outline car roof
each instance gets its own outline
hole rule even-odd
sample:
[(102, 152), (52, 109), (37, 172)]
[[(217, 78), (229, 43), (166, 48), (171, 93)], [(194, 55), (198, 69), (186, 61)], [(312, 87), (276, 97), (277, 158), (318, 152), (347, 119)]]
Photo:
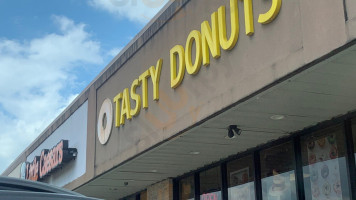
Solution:
[(24, 191), (43, 192), (52, 193), (71, 194), (73, 195), (84, 196), (80, 194), (72, 191), (48, 184), (35, 181), (28, 180), (10, 177), (0, 176), (0, 190), (15, 191)]
[(64, 199), (93, 200), (97, 198), (91, 198), (75, 192), (66, 189), (40, 182), (10, 177), (0, 176), (0, 199), (4, 200), (5, 199), (21, 199), (25, 200), (40, 199), (54, 199), (52, 200), (60, 199)]
[(70, 194), (54, 193), (50, 193), (22, 191), (1, 191), (0, 189), (0, 199), (3, 200), (12, 200), (16, 199), (27, 200), (73, 200), (97, 200), (96, 198), (92, 198), (83, 196), (79, 196)]

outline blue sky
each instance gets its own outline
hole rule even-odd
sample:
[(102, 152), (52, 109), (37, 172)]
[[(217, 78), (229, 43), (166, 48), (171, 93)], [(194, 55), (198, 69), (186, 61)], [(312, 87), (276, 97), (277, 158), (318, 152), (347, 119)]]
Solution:
[(52, 121), (99, 73), (165, 4), (169, 0), (38, 0), (34, 1), (22, 0), (0, 0), (0, 128), (0, 174)]

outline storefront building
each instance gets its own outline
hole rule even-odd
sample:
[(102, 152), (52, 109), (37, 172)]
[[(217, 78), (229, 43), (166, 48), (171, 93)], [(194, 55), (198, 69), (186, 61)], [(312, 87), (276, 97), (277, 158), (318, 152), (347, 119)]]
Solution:
[(106, 199), (122, 199), (233, 200), (333, 199), (348, 200), (356, 198), (356, 0), (176, 0), (168, 3), (162, 10), (101, 73), (79, 96), (2, 174), (50, 183), (76, 191), (85, 195)]

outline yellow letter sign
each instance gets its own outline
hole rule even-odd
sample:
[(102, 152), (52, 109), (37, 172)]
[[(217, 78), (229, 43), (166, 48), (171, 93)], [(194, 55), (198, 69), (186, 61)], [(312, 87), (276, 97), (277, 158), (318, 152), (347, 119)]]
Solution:
[(281, 6), (282, 0), (272, 0), (272, 5), (269, 11), (263, 14), (260, 14), (258, 20), (259, 23), (263, 24), (267, 24), (273, 21), (275, 18), (279, 13)]

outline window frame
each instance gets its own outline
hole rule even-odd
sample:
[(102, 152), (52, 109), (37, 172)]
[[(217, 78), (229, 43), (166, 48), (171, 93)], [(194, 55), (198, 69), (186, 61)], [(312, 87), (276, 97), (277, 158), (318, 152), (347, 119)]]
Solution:
[[(304, 187), (303, 168), (301, 142), (301, 137), (311, 134), (314, 132), (329, 128), (337, 125), (341, 125), (345, 128), (343, 132), (346, 144), (346, 163), (349, 176), (349, 180), (350, 199), (356, 198), (356, 168), (354, 146), (353, 139), (352, 120), (353, 118), (356, 124), (356, 113), (354, 113), (352, 117), (351, 115), (346, 116), (342, 116), (329, 121), (323, 122), (310, 128), (294, 133), (289, 136), (277, 140), (229, 157), (223, 160), (208, 166), (199, 169), (174, 179), (175, 181), (174, 190), (179, 189), (179, 180), (194, 174), (196, 180), (200, 180), (199, 173), (208, 169), (218, 166), (221, 168), (222, 188), (222, 200), (228, 200), (228, 195), (227, 169), (226, 164), (231, 161), (251, 155), (253, 155), (254, 161), (254, 168), (255, 172), (254, 176), (255, 192), (255, 200), (262, 200), (261, 170), (260, 155), (260, 151), (289, 142), (293, 142), (295, 157), (295, 166), (296, 188), (297, 200), (305, 200), (305, 194)], [(200, 190), (199, 192), (200, 185), (199, 181), (195, 181), (195, 200), (200, 200)], [(175, 195), (172, 199), (179, 200), (179, 197)], [(356, 134), (356, 130), (354, 130), (354, 134)]]

